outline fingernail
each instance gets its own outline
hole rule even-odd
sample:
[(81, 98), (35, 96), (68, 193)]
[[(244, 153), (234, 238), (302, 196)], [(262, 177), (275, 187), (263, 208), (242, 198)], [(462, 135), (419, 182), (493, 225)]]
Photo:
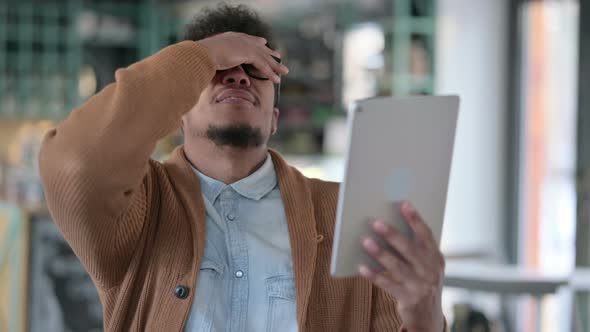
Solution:
[(383, 232), (387, 231), (387, 225), (381, 220), (376, 220), (374, 224), (374, 228), (378, 231)]
[(404, 201), (404, 208), (405, 208), (407, 212), (412, 213), (412, 214), (415, 213), (415, 210), (411, 203), (406, 201), (405, 203)]
[(363, 246), (369, 251), (373, 253), (377, 252), (379, 249), (378, 245), (375, 242), (375, 241), (370, 238), (365, 238), (363, 241)]
[(360, 265), (358, 269), (359, 273), (362, 275), (367, 277), (371, 275), (371, 271), (364, 265)]

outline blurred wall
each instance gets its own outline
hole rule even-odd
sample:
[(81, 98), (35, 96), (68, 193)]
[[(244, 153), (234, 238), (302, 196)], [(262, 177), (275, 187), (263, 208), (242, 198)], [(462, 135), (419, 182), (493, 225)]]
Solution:
[(22, 121), (5, 119), (0, 120), (0, 160), (6, 160), (8, 156), (9, 145), (15, 138), (19, 130), (22, 125)]
[(460, 94), (461, 104), (450, 183), (442, 246), (445, 251), (451, 253), (468, 250), (484, 251), (496, 257), (504, 257), (504, 243), (502, 238), (505, 212), (503, 200), (506, 158), (505, 153), (505, 138), (507, 131), (505, 99), (506, 58), (508, 15), (508, 0), (472, 0), (467, 3), (462, 0), (439, 0), (437, 4), (438, 15), (436, 65), (436, 94)]

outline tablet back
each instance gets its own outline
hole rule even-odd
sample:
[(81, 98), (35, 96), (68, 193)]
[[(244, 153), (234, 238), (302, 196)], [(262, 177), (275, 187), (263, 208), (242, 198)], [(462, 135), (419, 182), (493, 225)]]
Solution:
[(357, 274), (359, 264), (365, 263), (379, 270), (379, 265), (364, 252), (361, 245), (361, 236), (371, 235), (379, 241), (371, 230), (368, 221), (374, 218), (382, 218), (385, 222), (393, 225), (408, 236), (412, 236), (395, 203), (408, 200), (415, 206), (431, 229), (437, 242), (440, 243), (444, 215), (459, 103), (458, 96), (422, 96), (400, 98), (384, 97), (361, 100), (352, 105), (349, 117), (349, 141), (343, 182), (340, 189), (331, 266), (331, 275), (341, 277)]

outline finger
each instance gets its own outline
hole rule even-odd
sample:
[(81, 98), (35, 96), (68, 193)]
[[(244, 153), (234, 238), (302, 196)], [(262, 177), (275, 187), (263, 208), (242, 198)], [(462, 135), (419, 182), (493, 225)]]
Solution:
[(280, 53), (277, 51), (272, 49), (267, 46), (265, 46), (263, 50), (264, 50), (264, 52), (270, 55), (280, 59), (282, 57)]
[(284, 74), (288, 74), (289, 70), (286, 66), (282, 63), (277, 62), (275, 58), (281, 59), (282, 56), (279, 52), (268, 47), (265, 47), (265, 53), (271, 56), (272, 61), (269, 62), (272, 64), (279, 64), (277, 65), (281, 68), (279, 69), (274, 69), (279, 73)]
[(275, 73), (280, 74), (284, 74), (284, 75), (288, 74), (289, 71), (287, 67), (282, 64), (277, 62), (272, 56), (268, 55), (267, 58), (267, 60), (270, 65)]
[(277, 84), (281, 83), (280, 82), (280, 77), (275, 72), (271, 66), (269, 61), (263, 56), (260, 55), (256, 57), (255, 61), (251, 63), (253, 65), (272, 81)]
[(250, 37), (258, 44), (266, 45), (268, 43), (267, 39), (263, 37), (250, 35), (246, 34), (246, 35)]
[[(402, 258), (408, 262), (410, 266), (414, 267), (423, 265), (419, 248), (410, 240), (405, 236), (397, 231), (392, 227), (386, 224), (382, 220), (378, 220), (373, 223), (373, 228), (377, 234), (383, 238), (389, 245), (397, 251)], [(421, 271), (421, 268), (417, 269)]]
[(420, 215), (414, 207), (408, 202), (404, 202), (401, 206), (401, 212), (408, 224), (415, 234), (419, 241), (425, 244), (430, 247), (434, 247), (438, 248), (430, 227), (426, 224)]
[(380, 248), (378, 244), (371, 238), (367, 237), (361, 242), (366, 251), (374, 258), (388, 271), (394, 274), (401, 279), (395, 280), (402, 283), (417, 279), (416, 273), (410, 268), (406, 262), (387, 251)]
[(399, 253), (399, 259), (402, 261), (407, 261), (410, 268), (421, 278), (428, 281), (436, 281), (440, 275), (444, 275), (444, 267), (445, 265), (444, 256), (438, 248), (429, 248), (417, 244), (409, 239), (393, 227), (384, 223), (383, 221), (378, 220), (373, 223), (373, 228), (378, 235), (385, 239), (387, 243)]
[(272, 49), (265, 45), (264, 47), (261, 47), (262, 54), (273, 60), (271, 62), (280, 64), (275, 58), (281, 59), (282, 58), (281, 54), (277, 51), (273, 49)]
[(407, 289), (400, 284), (395, 282), (388, 278), (384, 275), (376, 271), (365, 265), (359, 265), (359, 272), (362, 276), (370, 281), (377, 286), (381, 288), (398, 299), (402, 298), (406, 298), (410, 295)]

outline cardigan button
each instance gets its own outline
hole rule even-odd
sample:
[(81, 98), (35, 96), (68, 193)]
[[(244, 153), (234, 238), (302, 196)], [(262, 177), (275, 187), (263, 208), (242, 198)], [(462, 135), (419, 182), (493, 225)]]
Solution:
[(175, 292), (176, 297), (180, 299), (185, 299), (188, 297), (189, 293), (189, 288), (185, 286), (180, 285), (176, 287)]

